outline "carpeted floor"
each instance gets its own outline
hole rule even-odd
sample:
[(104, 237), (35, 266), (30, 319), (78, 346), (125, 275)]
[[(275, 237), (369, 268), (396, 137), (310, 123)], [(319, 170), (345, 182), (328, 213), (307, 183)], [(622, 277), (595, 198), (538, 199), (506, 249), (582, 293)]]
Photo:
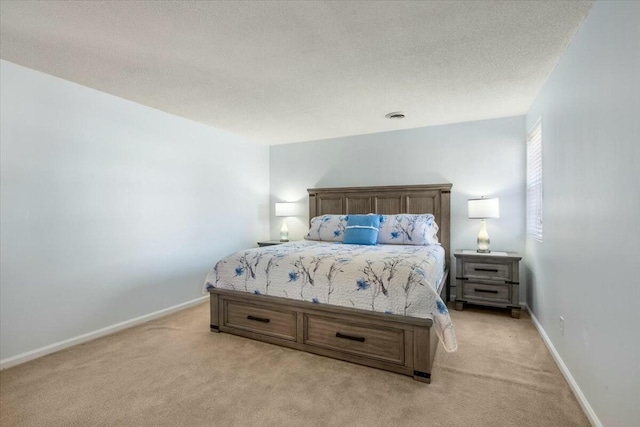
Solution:
[(203, 304), (155, 321), (106, 337), (0, 372), (0, 426), (20, 426), (337, 426), (589, 426), (588, 421), (527, 315), (518, 320), (510, 318), (507, 312), (476, 308), (452, 313), (460, 348), (454, 354), (438, 349), (431, 385), (419, 383), (408, 377), (224, 334), (209, 332), (208, 305)]

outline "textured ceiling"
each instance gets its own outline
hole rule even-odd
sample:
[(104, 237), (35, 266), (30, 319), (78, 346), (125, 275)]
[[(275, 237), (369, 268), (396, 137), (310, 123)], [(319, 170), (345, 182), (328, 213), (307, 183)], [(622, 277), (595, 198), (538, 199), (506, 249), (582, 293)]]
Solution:
[[(162, 110), (241, 135), (257, 142), (276, 144), (516, 115), (525, 113), (590, 8), (591, 1), (533, 1), (317, 2), (89, 1), (83, 2), (1, 1), (0, 55), (3, 59)], [(385, 120), (385, 113), (402, 110), (407, 116), (402, 120)]]

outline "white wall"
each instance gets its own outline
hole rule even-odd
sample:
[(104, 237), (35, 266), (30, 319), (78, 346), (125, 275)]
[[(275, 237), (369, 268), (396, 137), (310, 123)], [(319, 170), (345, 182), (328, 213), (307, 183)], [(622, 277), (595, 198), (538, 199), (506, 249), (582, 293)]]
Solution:
[[(451, 237), (452, 249), (475, 248), (480, 225), (478, 220), (468, 220), (467, 215), (467, 199), (482, 196), (495, 196), (500, 198), (500, 219), (486, 220), (492, 249), (524, 252), (525, 151), (524, 136), (524, 116), (471, 122), (284, 145), (272, 146), (270, 152), (271, 208), (278, 201), (299, 201), (303, 212), (300, 217), (288, 219), (291, 240), (302, 239), (308, 228), (308, 211), (307, 188), (322, 187), (453, 183), (451, 200), (452, 208)], [(271, 237), (277, 238), (281, 220), (272, 216)], [(521, 293), (523, 302), (525, 284)]]
[[(640, 425), (640, 282), (638, 274), (640, 249), (640, 2), (599, 2), (594, 6), (527, 114), (527, 129), (542, 115), (544, 204), (543, 243), (527, 238), (527, 260), (529, 284), (529, 305), (603, 425), (620, 427)], [(565, 335), (560, 335), (559, 316), (565, 317)]]
[(203, 296), (202, 283), (213, 262), (233, 250), (255, 245), (255, 240), (268, 237), (269, 198), (268, 149), (224, 132), (4, 61), (0, 62), (1, 88), (1, 156), (0, 359), (4, 359)]

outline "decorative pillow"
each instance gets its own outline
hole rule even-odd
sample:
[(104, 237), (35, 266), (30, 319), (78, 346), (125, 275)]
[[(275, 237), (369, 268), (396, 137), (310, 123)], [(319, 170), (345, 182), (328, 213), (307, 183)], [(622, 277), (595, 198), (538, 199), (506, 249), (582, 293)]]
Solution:
[(387, 244), (420, 245), (439, 244), (437, 233), (439, 229), (432, 214), (400, 214), (396, 215), (382, 215), (378, 238), (378, 243)]
[(310, 229), (305, 238), (308, 240), (331, 241), (342, 242), (343, 240), (345, 230), (347, 225), (348, 215), (324, 215), (316, 217), (311, 220)]
[(345, 244), (372, 245), (376, 245), (378, 240), (378, 234), (381, 217), (380, 215), (349, 215), (349, 216), (343, 242)]

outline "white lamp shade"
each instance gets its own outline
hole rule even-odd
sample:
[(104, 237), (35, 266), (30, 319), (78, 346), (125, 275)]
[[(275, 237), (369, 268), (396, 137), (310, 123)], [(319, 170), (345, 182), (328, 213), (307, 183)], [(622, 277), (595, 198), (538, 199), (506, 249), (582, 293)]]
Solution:
[(493, 198), (487, 199), (481, 198), (483, 199), (468, 199), (468, 218), (474, 219), (499, 218), (499, 198)]
[(289, 202), (281, 202), (275, 204), (275, 217), (288, 217), (295, 216), (297, 213), (296, 204)]

